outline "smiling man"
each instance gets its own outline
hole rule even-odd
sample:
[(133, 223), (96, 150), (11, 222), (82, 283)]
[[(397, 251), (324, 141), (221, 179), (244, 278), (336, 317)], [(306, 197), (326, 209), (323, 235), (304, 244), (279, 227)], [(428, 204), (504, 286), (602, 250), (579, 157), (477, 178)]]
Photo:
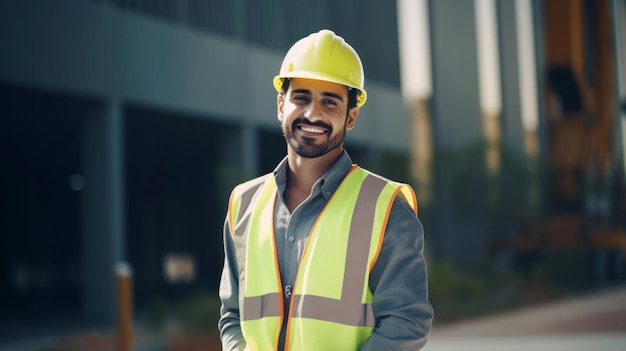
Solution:
[(223, 231), (225, 258), (219, 292), (222, 303), (219, 327), (224, 351), (237, 350), (281, 351), (384, 350), (419, 350), (426, 344), (434, 311), (428, 301), (426, 269), (423, 253), (423, 228), (417, 216), (417, 202), (411, 186), (391, 181), (355, 165), (343, 147), (346, 132), (354, 128), (361, 107), (366, 101), (363, 69), (358, 53), (339, 36), (328, 30), (322, 30), (296, 42), (287, 53), (279, 72), (273, 82), (277, 93), (277, 116), (287, 144), (287, 155), (273, 172), (239, 185), (232, 192)]

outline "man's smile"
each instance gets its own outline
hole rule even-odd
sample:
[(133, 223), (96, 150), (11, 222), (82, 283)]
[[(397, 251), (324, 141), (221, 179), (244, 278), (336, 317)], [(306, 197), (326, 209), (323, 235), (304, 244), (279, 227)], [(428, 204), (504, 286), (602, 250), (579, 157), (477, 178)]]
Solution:
[(321, 134), (325, 133), (326, 131), (325, 129), (318, 127), (308, 126), (304, 125), (300, 125), (299, 127), (302, 131), (310, 133)]
[(332, 130), (332, 127), (324, 123), (320, 122), (312, 123), (304, 118), (300, 118), (295, 120), (293, 124), (294, 131), (297, 129), (301, 131), (306, 135), (311, 136), (316, 135), (331, 134)]

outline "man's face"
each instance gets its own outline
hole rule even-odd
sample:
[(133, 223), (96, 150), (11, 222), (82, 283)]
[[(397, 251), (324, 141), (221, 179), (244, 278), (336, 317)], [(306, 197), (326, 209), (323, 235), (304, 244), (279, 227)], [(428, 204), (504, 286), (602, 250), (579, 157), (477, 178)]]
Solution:
[(279, 94), (277, 100), (278, 118), (281, 122), (282, 131), (288, 145), (299, 155), (306, 158), (314, 158), (322, 156), (332, 151), (339, 152), (342, 148), (344, 138), (347, 131), (353, 128), (358, 112), (356, 107), (348, 111), (348, 95), (346, 86), (330, 82), (300, 78), (295, 78), (290, 81), (289, 89), (284, 95)]

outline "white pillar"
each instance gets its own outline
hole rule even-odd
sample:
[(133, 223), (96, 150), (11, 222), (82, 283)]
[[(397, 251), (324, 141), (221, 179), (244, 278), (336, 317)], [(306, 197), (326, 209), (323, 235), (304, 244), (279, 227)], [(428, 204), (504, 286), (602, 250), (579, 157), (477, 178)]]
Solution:
[(516, 8), (516, 25), (519, 74), (520, 109), (525, 138), (525, 144), (527, 155), (531, 158), (537, 157), (539, 150), (538, 134), (537, 133), (539, 121), (538, 112), (538, 99), (536, 57), (535, 49), (536, 45), (534, 38), (534, 26), (532, 6), (531, 0), (516, 0), (515, 4)]
[(401, 85), (403, 99), (411, 112), (410, 117), (411, 165), (411, 172), (418, 184), (417, 190), (418, 201), (422, 204), (427, 205), (431, 202), (432, 182), (433, 137), (432, 122), (429, 110), (429, 103), (432, 92), (432, 75), (429, 9), (427, 0), (397, 0), (398, 31)]
[(487, 169), (494, 175), (498, 174), (500, 167), (500, 146), (501, 134), (500, 115), (502, 110), (501, 77), (499, 38), (497, 25), (496, 6), (494, 0), (474, 0), (476, 23), (477, 57), (478, 64), (480, 105), (483, 116), (483, 131), (487, 146), (486, 155)]
[[(617, 75), (617, 85), (618, 90), (617, 95), (619, 105), (616, 123), (616, 134), (618, 134), (621, 126), (621, 147), (623, 174), (626, 174), (626, 1), (622, 0), (612, 0), (614, 20), (615, 48)], [(615, 139), (619, 140), (619, 137)]]

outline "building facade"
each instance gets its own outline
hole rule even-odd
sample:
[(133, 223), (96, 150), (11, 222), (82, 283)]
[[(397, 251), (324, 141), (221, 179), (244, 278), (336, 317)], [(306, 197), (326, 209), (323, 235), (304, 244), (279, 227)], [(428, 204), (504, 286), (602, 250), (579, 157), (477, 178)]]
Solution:
[[(176, 297), (194, 291), (216, 291), (222, 262), (221, 230), (230, 188), (239, 181), (271, 171), (286, 151), (276, 114), (276, 95), (271, 83), (285, 52), (297, 39), (325, 27), (333, 30), (354, 46), (363, 59), (368, 97), (355, 129), (347, 134), (346, 147), (355, 162), (399, 181), (413, 182), (409, 169), (413, 133), (411, 108), (400, 88), (403, 78), (400, 69), (398, 10), (394, 1), (190, 0), (76, 0), (32, 1), (9, 0), (0, 2), (0, 149), (3, 164), (0, 176), (0, 322), (75, 316), (110, 325), (115, 319), (115, 266), (127, 261), (132, 269), (137, 305), (158, 296)], [(587, 174), (589, 158), (581, 158), (582, 151), (566, 152), (567, 137), (560, 137), (576, 119), (550, 114), (549, 106), (570, 103), (558, 88), (568, 74), (547, 81), (549, 68), (564, 63), (576, 72), (588, 72), (581, 89), (600, 93), (588, 94), (592, 113), (600, 121), (599, 138), (611, 138), (595, 155), (611, 162), (598, 164), (600, 173), (623, 177), (622, 141), (618, 126), (624, 123), (623, 92), (602, 79), (613, 77), (623, 84), (623, 71), (601, 69), (613, 65), (623, 37), (615, 39), (625, 21), (623, 1), (494, 1), (500, 94), (496, 141), (520, 157), (548, 160), (556, 153), (555, 164), (573, 157), (575, 168), (585, 163), (583, 174)], [(432, 93), (424, 104), (429, 109), (433, 150), (456, 150), (489, 140), (481, 91), (481, 40), (476, 28), (485, 21), (477, 1), (440, 0), (427, 2)], [(452, 256), (460, 267), (479, 261), (493, 240), (488, 219), (460, 214), (450, 210), (456, 200), (445, 195), (467, 185), (450, 170), (433, 183), (440, 198), (425, 216), (426, 236), (434, 256)], [(558, 29), (559, 8), (572, 19), (594, 24), (584, 33), (571, 33), (577, 26)], [(607, 52), (576, 45), (614, 40), (616, 49)], [(536, 119), (531, 139), (523, 118), (533, 108)], [(619, 229), (622, 208), (618, 199), (612, 204), (613, 222)], [(600, 59), (580, 63), (575, 48)], [(580, 194), (580, 178), (572, 187), (561, 189), (565, 195)], [(523, 20), (529, 21), (530, 37), (521, 36)], [(614, 14), (615, 30), (600, 26)], [(562, 168), (565, 181), (580, 170)], [(527, 60), (534, 61), (529, 71), (519, 69)], [(517, 234), (504, 227), (508, 240)], [(559, 41), (573, 43), (559, 51)], [(530, 99), (521, 92), (530, 85)], [(581, 9), (597, 15), (581, 16)], [(533, 52), (524, 58), (528, 43)], [(523, 10), (531, 17), (519, 17)]]

